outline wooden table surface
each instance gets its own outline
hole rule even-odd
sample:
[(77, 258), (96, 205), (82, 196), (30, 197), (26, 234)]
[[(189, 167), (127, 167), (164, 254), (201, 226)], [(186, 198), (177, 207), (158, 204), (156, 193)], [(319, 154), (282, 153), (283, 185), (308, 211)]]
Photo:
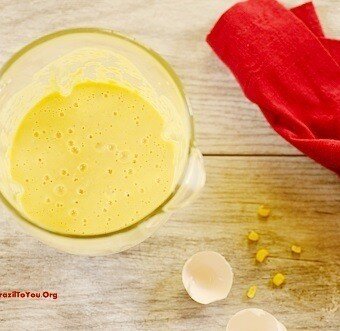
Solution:
[[(58, 292), (58, 300), (0, 300), (0, 330), (224, 330), (228, 320), (236, 311), (248, 307), (259, 307), (271, 312), (291, 330), (340, 330), (339, 311), (339, 262), (340, 182), (336, 175), (311, 161), (273, 132), (255, 105), (247, 101), (229, 70), (222, 65), (204, 41), (205, 36), (218, 16), (235, 1), (224, 0), (0, 0), (0, 65), (25, 44), (44, 34), (69, 27), (84, 26), (98, 26), (116, 30), (135, 37), (153, 48), (169, 61), (183, 81), (194, 110), (198, 144), (204, 153), (207, 176), (207, 184), (198, 200), (189, 207), (175, 214), (170, 221), (151, 238), (134, 248), (117, 255), (102, 257), (81, 257), (60, 253), (42, 244), (17, 230), (11, 221), (12, 216), (2, 207), (0, 211), (1, 220), (0, 245), (0, 291), (22, 290)], [(235, 273), (234, 284), (228, 299), (205, 306), (193, 302), (186, 293), (181, 282), (181, 268), (186, 259), (200, 250), (213, 250), (221, 253), (230, 261)], [(315, 3), (327, 35), (334, 37), (340, 36), (340, 8), (338, 0), (319, 0)], [(261, 234), (261, 246), (267, 247), (271, 253), (267, 263), (258, 266), (253, 263), (256, 246), (247, 245), (246, 233), (253, 228)], [(257, 207), (265, 202), (272, 208), (272, 215), (268, 221), (258, 221), (256, 214)], [(286, 274), (286, 285), (281, 289), (273, 289), (269, 280), (277, 271)], [(246, 299), (245, 291), (252, 284), (258, 285), (258, 292), (253, 300)], [(295, 242), (304, 248), (300, 258), (292, 256), (289, 248)], [(288, 5), (296, 5), (302, 2), (290, 1)]]

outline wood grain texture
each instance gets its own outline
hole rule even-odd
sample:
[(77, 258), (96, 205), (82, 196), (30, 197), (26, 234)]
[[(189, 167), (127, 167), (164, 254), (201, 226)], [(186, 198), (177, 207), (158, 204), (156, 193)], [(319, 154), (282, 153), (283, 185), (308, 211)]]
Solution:
[[(195, 113), (198, 142), (205, 154), (301, 154), (281, 138), (269, 127), (258, 109), (246, 99), (231, 73), (216, 57), (205, 42), (205, 37), (214, 23), (224, 10), (237, 1), (233, 0), (99, 0), (94, 2), (89, 0), (0, 0), (0, 65), (16, 51), (29, 42), (47, 33), (65, 28), (83, 26), (95, 26), (113, 29), (132, 36), (151, 47), (167, 59), (182, 79)], [(340, 7), (337, 0), (315, 0), (316, 5), (326, 31), (329, 36), (340, 36)], [(298, 5), (302, 1), (285, 1), (289, 6)]]
[[(206, 157), (207, 184), (200, 198), (191, 206), (179, 212), (152, 238), (124, 253), (106, 257), (79, 257), (56, 252), (17, 230), (11, 222), (12, 217), (4, 207), (0, 206), (0, 291), (14, 290), (55, 291), (59, 294), (58, 300), (0, 300), (0, 330), (191, 330), (206, 331), (224, 330), (229, 318), (240, 309), (253, 306), (265, 309), (272, 313), (291, 330), (320, 331), (336, 331), (340, 329), (338, 292), (340, 268), (339, 224), (340, 216), (340, 182), (336, 176), (303, 156), (270, 129), (255, 106), (245, 99), (232, 75), (215, 57), (204, 41), (205, 36), (218, 16), (235, 1), (231, 0), (96, 0), (0, 0), (0, 66), (22, 46), (42, 35), (53, 31), (76, 26), (98, 26), (117, 30), (135, 37), (160, 53), (171, 63), (183, 81), (194, 108), (197, 130), (198, 142), (205, 154), (220, 154)], [(224, 255), (232, 264), (235, 274), (234, 284), (228, 299), (206, 306), (199, 305), (190, 300), (181, 283), (181, 268), (186, 259), (199, 250), (215, 250)], [(340, 35), (340, 8), (337, 0), (316, 0), (316, 5), (327, 35), (335, 37)], [(268, 247), (271, 257), (262, 265), (255, 265), (254, 258), (256, 247)], [(288, 281), (282, 289), (272, 289), (269, 279), (277, 272), (284, 272)], [(261, 203), (268, 203), (273, 211), (270, 219), (264, 222), (257, 219), (256, 210)], [(248, 245), (246, 235), (249, 230), (257, 230), (262, 237), (258, 245)], [(258, 293), (252, 301), (245, 299), (245, 291), (252, 284), (258, 285)], [(292, 242), (304, 247), (300, 258), (292, 256), (290, 249)], [(291, 0), (284, 3), (295, 6), (301, 2)]]

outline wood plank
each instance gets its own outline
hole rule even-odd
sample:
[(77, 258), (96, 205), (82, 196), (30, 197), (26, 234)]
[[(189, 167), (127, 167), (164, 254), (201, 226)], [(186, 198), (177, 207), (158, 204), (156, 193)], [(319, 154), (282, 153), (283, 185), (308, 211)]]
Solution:
[[(287, 326), (288, 330), (329, 331), (339, 330), (340, 324), (337, 318), (339, 271), (339, 258), (340, 182), (336, 176), (304, 157), (218, 157), (205, 157), (207, 173), (207, 184), (199, 199), (190, 207), (178, 212), (156, 235), (135, 248), (117, 255), (102, 257), (79, 257), (60, 253), (46, 247), (18, 231), (8, 222), (12, 217), (1, 207), (0, 262), (0, 291), (19, 289), (57, 291), (60, 297), (55, 301), (14, 300), (0, 301), (0, 330), (85, 330), (89, 329), (126, 330), (224, 330), (229, 317), (240, 309), (253, 306), (265, 309), (272, 313)], [(206, 306), (199, 305), (189, 299), (181, 283), (181, 268), (187, 258), (199, 250), (214, 250), (220, 252), (230, 261), (235, 273), (234, 284), (228, 299)], [(254, 260), (256, 245), (247, 245), (246, 234), (251, 229), (259, 231), (261, 237), (258, 247), (267, 247), (271, 253), (268, 261), (262, 265), (255, 265)], [(281, 289), (272, 289), (270, 279), (277, 271), (286, 274), (287, 284)], [(266, 202), (272, 209), (272, 214), (267, 221), (258, 220), (256, 214), (257, 206)], [(247, 286), (258, 284), (258, 292), (254, 300), (247, 300), (244, 296)], [(290, 245), (294, 243), (301, 245), (304, 251), (299, 258), (291, 256)]]
[[(197, 129), (197, 140), (205, 154), (300, 154), (297, 150), (289, 145), (270, 128), (257, 108), (244, 97), (233, 76), (216, 57), (205, 42), (205, 36), (221, 13), (233, 4), (235, 0), (214, 1), (204, 0), (183, 0), (179, 1), (167, 0), (158, 1), (150, 0), (100, 0), (95, 2), (88, 0), (69, 0), (49, 1), (44, 0), (26, 1), (0, 0), (0, 65), (22, 46), (47, 33), (69, 27), (88, 26), (103, 27), (119, 31), (132, 36), (156, 50), (170, 62), (183, 81), (194, 110)], [(323, 25), (329, 36), (340, 36), (340, 8), (337, 4), (339, 0), (316, 0), (315, 3), (322, 19)], [(284, 2), (291, 6), (301, 3), (302, 1), (291, 0)]]

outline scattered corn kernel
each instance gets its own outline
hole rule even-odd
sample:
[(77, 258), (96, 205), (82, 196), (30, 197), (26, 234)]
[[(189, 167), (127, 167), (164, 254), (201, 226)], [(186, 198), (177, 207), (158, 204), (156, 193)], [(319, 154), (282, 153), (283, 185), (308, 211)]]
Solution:
[(254, 231), (251, 231), (248, 235), (248, 239), (251, 241), (255, 242), (259, 240), (259, 234)]
[(291, 248), (292, 252), (297, 253), (295, 254), (300, 254), (302, 250), (300, 246), (292, 245)]
[(270, 213), (270, 209), (266, 206), (265, 205), (261, 205), (258, 209), (258, 215), (263, 218), (265, 218), (269, 217)]
[(251, 299), (254, 298), (257, 290), (257, 286), (253, 285), (255, 286), (251, 286), (248, 290), (247, 293), (247, 297)]
[(279, 273), (278, 273), (273, 277), (272, 281), (274, 285), (278, 287), (282, 285), (285, 280), (285, 278), (283, 274)]
[(270, 252), (266, 249), (263, 248), (259, 250), (258, 251), (256, 255), (256, 260), (261, 263), (268, 257), (269, 253)]

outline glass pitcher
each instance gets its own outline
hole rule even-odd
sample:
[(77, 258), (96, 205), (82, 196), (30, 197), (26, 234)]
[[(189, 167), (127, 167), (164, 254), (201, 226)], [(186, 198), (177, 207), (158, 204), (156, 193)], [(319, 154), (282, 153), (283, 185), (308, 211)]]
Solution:
[[(82, 255), (103, 255), (124, 251), (140, 243), (150, 236), (163, 224), (167, 221), (173, 212), (191, 202), (205, 184), (205, 174), (202, 155), (195, 146), (193, 120), (190, 106), (178, 77), (167, 63), (155, 52), (132, 39), (112, 31), (88, 28), (64, 30), (45, 36), (29, 44), (13, 56), (3, 67), (0, 72), (0, 196), (3, 206), (11, 212), (13, 221), (25, 231), (44, 243), (64, 252)], [(46, 85), (56, 82), (65, 89), (70, 88), (64, 78), (68, 76), (91, 79), (98, 75), (111, 75), (114, 80), (125, 84), (141, 92), (147, 99), (152, 92), (154, 101), (164, 110), (164, 114), (172, 121), (177, 120), (182, 125), (187, 127), (187, 145), (181, 156), (181, 167), (177, 167), (177, 179), (171, 195), (163, 204), (137, 223), (120, 231), (96, 236), (77, 236), (57, 234), (39, 227), (24, 216), (17, 199), (18, 191), (17, 185), (11, 178), (9, 168), (9, 155), (12, 139), (18, 124), (25, 114), (25, 107), (38, 101), (46, 92)], [(22, 93), (34, 80), (34, 93)], [(73, 54), (72, 58), (55, 65), (68, 54)], [(100, 59), (100, 67), (91, 59), (93, 55)], [(87, 56), (80, 56), (78, 52), (87, 49)], [(121, 59), (127, 59), (129, 64), (123, 63)], [(51, 77), (51, 62), (54, 69)], [(106, 51), (116, 55), (107, 55)]]

